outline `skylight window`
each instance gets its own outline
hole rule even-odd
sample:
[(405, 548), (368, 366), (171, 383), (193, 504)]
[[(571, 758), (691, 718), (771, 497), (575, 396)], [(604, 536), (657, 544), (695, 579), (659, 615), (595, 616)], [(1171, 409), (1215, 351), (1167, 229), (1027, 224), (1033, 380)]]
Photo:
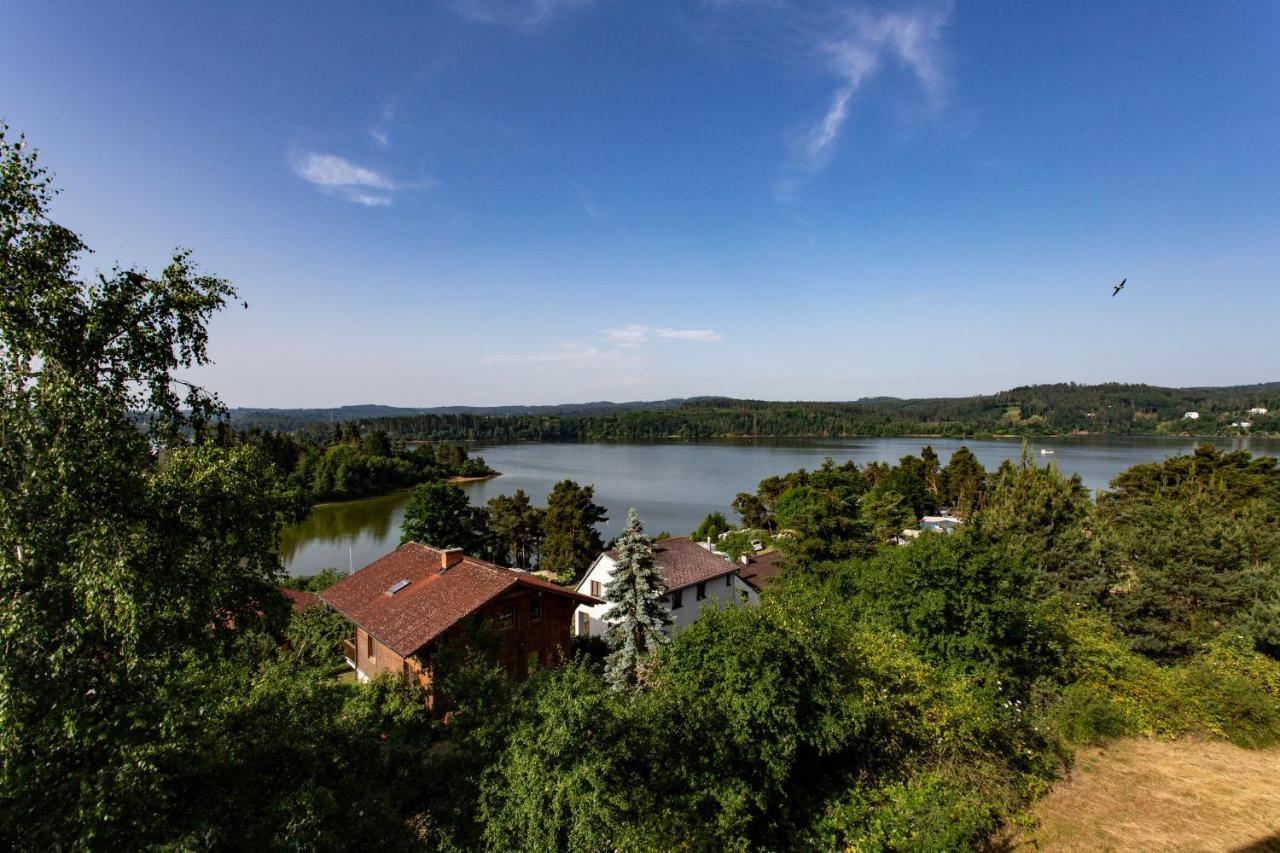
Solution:
[(386, 594), (390, 596), (393, 596), (405, 588), (410, 584), (410, 581), (406, 579), (401, 579), (387, 589)]

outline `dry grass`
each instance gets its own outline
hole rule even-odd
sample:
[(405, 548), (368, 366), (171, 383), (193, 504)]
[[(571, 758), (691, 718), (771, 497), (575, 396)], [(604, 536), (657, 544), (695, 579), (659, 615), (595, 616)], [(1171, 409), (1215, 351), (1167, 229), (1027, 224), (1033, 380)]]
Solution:
[(1032, 811), (1038, 827), (1015, 838), (1010, 847), (1019, 851), (1250, 851), (1280, 851), (1280, 749), (1245, 750), (1225, 742), (1185, 739), (1172, 742), (1125, 739), (1100, 747), (1079, 750), (1072, 775), (1058, 784)]

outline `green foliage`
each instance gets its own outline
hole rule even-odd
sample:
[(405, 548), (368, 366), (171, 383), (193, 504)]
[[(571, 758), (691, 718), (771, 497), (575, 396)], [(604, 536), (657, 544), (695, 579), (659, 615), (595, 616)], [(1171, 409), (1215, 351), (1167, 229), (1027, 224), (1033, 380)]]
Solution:
[(401, 543), (412, 541), (438, 548), (461, 548), (469, 554), (478, 555), (484, 554), (487, 540), (487, 520), (484, 510), (472, 507), (465, 492), (457, 486), (436, 481), (415, 487), (407, 504), (402, 527)]
[(324, 604), (315, 604), (292, 614), (285, 630), (285, 638), (291, 651), (300, 660), (310, 665), (333, 666), (343, 663), (343, 642), (353, 636), (351, 623)]
[(733, 527), (722, 513), (717, 511), (708, 514), (694, 531), (690, 535), (690, 539), (697, 542), (704, 542), (708, 540), (716, 540), (720, 534), (730, 531)]
[(960, 672), (983, 672), (1025, 687), (1056, 665), (1060, 645), (1052, 622), (1028, 595), (1035, 572), (1025, 561), (995, 546), (979, 522), (952, 534), (922, 536), (905, 546), (883, 549), (870, 559), (850, 562), (840, 568), (837, 580), (865, 613), (906, 634), (924, 658)]
[(187, 430), (200, 439), (220, 407), (215, 399), (175, 375), (206, 362), (206, 322), (235, 293), (224, 280), (197, 274), (187, 253), (178, 253), (158, 277), (118, 267), (86, 284), (75, 266), (85, 247), (78, 237), (47, 218), (52, 192), (32, 153), (0, 130), (0, 495), (0, 643), (0, 836), (28, 847), (107, 846), (126, 838), (155, 791), (154, 769), (167, 751), (173, 709), (166, 700), (176, 664), (185, 657), (212, 666), (232, 652), (236, 638), (262, 619), (281, 620), (284, 610), (273, 587), (280, 573), (276, 551), (284, 506), (270, 466), (255, 447), (183, 446)]
[(1183, 658), (1225, 629), (1247, 630), (1263, 647), (1274, 648), (1274, 638), (1280, 631), (1280, 609), (1275, 606), (1280, 594), (1280, 473), (1274, 459), (1253, 459), (1246, 453), (1223, 454), (1206, 444), (1191, 455), (1130, 469), (1115, 480), (1115, 491), (1105, 496), (1100, 505), (1100, 523), (1115, 548), (1116, 569), (1124, 585), (1107, 605), (1135, 648), (1160, 659)]
[(1063, 678), (1067, 685), (1062, 700), (1050, 708), (1050, 720), (1055, 729), (1072, 741), (1090, 741), (1118, 735), (1171, 736), (1198, 734), (1226, 738), (1245, 746), (1264, 746), (1280, 741), (1280, 663), (1252, 650), (1249, 638), (1224, 633), (1207, 644), (1203, 651), (1177, 666), (1162, 666), (1131, 650), (1110, 622), (1096, 615), (1069, 618), (1064, 625), (1068, 639)]
[(1095, 511), (1078, 476), (1065, 477), (1055, 466), (1037, 467), (1024, 444), (1021, 464), (1006, 463), (992, 476), (986, 490), (984, 507), (977, 515), (991, 537), (1010, 553), (1034, 566), (1037, 596), (1056, 596), (1071, 604), (1089, 607), (1105, 606), (1117, 583), (1114, 560), (1109, 559), (1112, 541), (1098, 534)]
[(986, 489), (986, 472), (982, 465), (967, 447), (962, 446), (953, 453), (940, 476), (942, 489), (941, 500), (944, 506), (948, 507), (959, 517), (968, 518), (981, 507), (984, 501)]
[(752, 541), (762, 541), (768, 538), (762, 531), (745, 529), (730, 532), (723, 538), (713, 543), (717, 550), (728, 556), (730, 560), (737, 562), (742, 556), (754, 554), (755, 549)]
[(284, 588), (318, 593), (324, 591), (347, 576), (346, 574), (333, 567), (327, 567), (315, 575), (290, 577), (283, 580), (280, 585)]
[(604, 636), (611, 650), (606, 662), (605, 677), (611, 688), (620, 691), (633, 691), (639, 688), (642, 667), (659, 648), (669, 642), (667, 631), (672, 621), (671, 609), (664, 599), (666, 589), (654, 563), (651, 543), (645, 536), (636, 510), (632, 508), (616, 545), (617, 557), (614, 570), (604, 589), (605, 600), (610, 606), (603, 617), (610, 624)]
[(488, 502), (488, 525), (493, 539), (494, 549), (500, 563), (523, 569), (529, 569), (540, 547), (544, 533), (546, 510), (532, 506), (525, 492), (519, 489), (511, 496), (497, 496)]
[(560, 669), (537, 675), (525, 692), (529, 700), (521, 705), (520, 720), (506, 733), (496, 759), (482, 781), (478, 815), (484, 826), (485, 847), (500, 850), (635, 849), (657, 843), (658, 839), (650, 836), (648, 844), (638, 844), (636, 826), (661, 805), (652, 794), (654, 780), (635, 775), (641, 768), (631, 750), (643, 748), (643, 743), (619, 699), (596, 675), (577, 662)]
[(603, 541), (595, 525), (608, 520), (605, 509), (594, 503), (594, 486), (581, 486), (570, 480), (556, 482), (549, 495), (539, 567), (555, 573), (559, 583), (571, 585), (603, 549)]
[(859, 516), (870, 529), (872, 537), (878, 542), (885, 542), (900, 535), (903, 530), (916, 527), (917, 518), (914, 511), (900, 494), (891, 489), (876, 490), (864, 496), (859, 506)]

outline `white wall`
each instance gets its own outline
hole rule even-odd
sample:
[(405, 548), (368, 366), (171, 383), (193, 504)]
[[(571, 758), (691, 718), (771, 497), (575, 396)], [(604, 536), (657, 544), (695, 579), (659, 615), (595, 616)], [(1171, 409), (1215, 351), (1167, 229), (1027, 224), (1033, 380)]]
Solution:
[[(681, 589), (682, 607), (672, 609), (673, 619), (670, 633), (675, 633), (696, 620), (704, 608), (735, 606), (745, 601), (753, 605), (758, 603), (758, 593), (738, 576), (736, 567), (726, 561), (726, 574), (706, 581), (704, 600), (697, 600), (697, 584)], [(604, 603), (596, 606), (579, 605), (575, 610), (572, 630), (575, 635), (583, 634), (583, 623), (586, 618), (589, 636), (602, 636), (609, 625), (602, 618), (611, 605)], [(578, 592), (591, 595), (591, 581), (600, 582), (601, 597), (615, 567), (614, 561), (606, 554), (601, 554), (576, 588)], [(667, 598), (669, 605), (673, 597), (669, 592)]]

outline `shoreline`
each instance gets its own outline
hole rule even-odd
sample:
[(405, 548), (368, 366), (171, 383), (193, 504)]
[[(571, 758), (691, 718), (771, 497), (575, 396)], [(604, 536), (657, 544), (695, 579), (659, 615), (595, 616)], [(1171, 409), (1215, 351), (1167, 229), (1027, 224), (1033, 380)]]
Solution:
[[(320, 502), (312, 504), (310, 509), (315, 509), (352, 503), (360, 501), (380, 499), (410, 491), (421, 483), (413, 485), (377, 494), (358, 497)], [(442, 481), (451, 484), (463, 484), (488, 480), (501, 476), (501, 472), (495, 472), (491, 474), (472, 476), (455, 476)]]

